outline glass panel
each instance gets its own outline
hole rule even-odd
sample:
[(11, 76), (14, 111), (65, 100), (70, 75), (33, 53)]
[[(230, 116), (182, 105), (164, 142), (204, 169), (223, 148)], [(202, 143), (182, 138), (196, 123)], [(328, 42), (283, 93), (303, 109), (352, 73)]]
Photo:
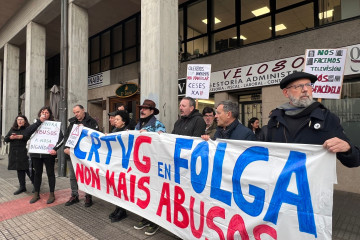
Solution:
[(230, 48), (237, 47), (237, 41), (236, 32), (236, 28), (231, 28), (231, 29), (219, 32), (214, 34), (214, 40), (215, 46), (213, 46), (213, 50), (214, 48), (216, 53), (217, 52), (225, 50)]
[(187, 43), (188, 59), (191, 59), (203, 56), (208, 54), (208, 39), (207, 37), (203, 37), (189, 42)]
[(127, 48), (136, 45), (136, 19), (132, 19), (125, 23), (125, 48)]
[(305, 29), (314, 27), (313, 12), (313, 5), (312, 3), (297, 8), (280, 13), (275, 16), (276, 20), (275, 21), (276, 26), (275, 27), (275, 32), (276, 36), (278, 36), (288, 34), (294, 32), (300, 31)]
[(341, 99), (335, 99), (337, 100), (329, 99), (323, 99), (323, 104), (332, 112), (338, 116), (347, 136), (351, 141), (354, 144), (358, 146), (360, 145), (360, 134), (359, 136), (360, 128), (360, 82), (353, 82), (349, 83), (344, 83), (343, 86)]
[(95, 60), (99, 58), (99, 36), (96, 37), (92, 39), (91, 40), (91, 61)]
[[(341, 0), (319, 0), (319, 21), (320, 25), (321, 25), (347, 18), (354, 16), (350, 13), (354, 11), (350, 9), (354, 8), (353, 4), (348, 4), (353, 1), (342, 1), (347, 3), (345, 4), (341, 4)], [(357, 3), (357, 8), (359, 12), (359, 3)], [(344, 12), (344, 16), (342, 16), (343, 14)]]
[(235, 1), (233, 0), (214, 0), (213, 8), (214, 10), (214, 17), (215, 24), (213, 24), (213, 29), (215, 30), (235, 23)]
[(132, 48), (126, 51), (125, 52), (125, 64), (131, 63), (136, 61), (136, 48)]
[(110, 57), (105, 57), (107, 58), (103, 58), (101, 61), (101, 72), (106, 71), (110, 69)]
[(276, 9), (280, 9), (284, 7), (285, 7), (301, 2), (305, 1), (303, 0), (276, 0)]
[(122, 25), (118, 26), (113, 29), (112, 41), (113, 47), (113, 52), (116, 52), (122, 50)]
[(188, 39), (194, 37), (198, 36), (207, 32), (207, 24), (204, 22), (207, 22), (207, 5), (205, 0), (202, 0), (202, 1), (192, 4), (188, 6), (188, 18), (187, 35)]
[(241, 25), (240, 28), (240, 34), (245, 37), (244, 38), (241, 42), (243, 44), (247, 44), (263, 40), (268, 39), (271, 37), (271, 30), (269, 29), (271, 25), (271, 21), (270, 17), (267, 17), (262, 19), (245, 24)]
[(92, 75), (100, 72), (100, 61), (95, 62), (91, 63), (91, 66), (90, 75)]
[(253, 0), (249, 1), (245, 0), (242, 0), (241, 3), (241, 19), (242, 21), (248, 19), (263, 15), (270, 12), (269, 0)]
[(179, 22), (179, 38), (182, 42), (184, 39), (184, 35), (183, 26), (184, 22), (183, 19), (184, 21), (183, 16), (183, 10), (181, 9), (178, 14)]
[(105, 32), (105, 33), (101, 35), (101, 54), (102, 58), (104, 56), (110, 55), (110, 31), (109, 31)]
[(114, 63), (113, 62), (114, 68), (116, 67), (120, 67), (119, 66), (123, 65), (122, 58), (122, 53), (117, 53), (119, 54), (115, 54), (113, 59)]

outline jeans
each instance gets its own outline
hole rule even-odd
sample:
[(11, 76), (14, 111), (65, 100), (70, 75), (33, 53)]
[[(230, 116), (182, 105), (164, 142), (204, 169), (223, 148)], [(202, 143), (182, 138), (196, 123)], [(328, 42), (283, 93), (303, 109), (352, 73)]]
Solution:
[[(73, 197), (77, 197), (79, 196), (78, 191), (78, 186), (75, 173), (71, 160), (69, 160), (68, 159), (67, 164), (69, 171), (70, 187), (71, 187), (72, 195)], [(86, 193), (85, 196), (91, 196), (90, 194)]]

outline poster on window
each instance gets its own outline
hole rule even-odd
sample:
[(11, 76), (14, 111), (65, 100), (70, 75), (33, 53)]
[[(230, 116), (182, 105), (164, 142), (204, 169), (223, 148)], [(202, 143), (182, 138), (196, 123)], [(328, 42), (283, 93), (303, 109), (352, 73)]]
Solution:
[(209, 99), (210, 78), (211, 72), (211, 64), (188, 64), (187, 67), (187, 71), (186, 92), (186, 97), (191, 97), (197, 99)]
[(340, 99), (343, 80), (344, 75), (345, 63), (347, 53), (347, 49), (307, 49), (305, 55), (305, 66), (304, 71), (312, 74), (316, 75), (318, 78), (313, 87), (313, 97), (317, 98), (330, 99)]

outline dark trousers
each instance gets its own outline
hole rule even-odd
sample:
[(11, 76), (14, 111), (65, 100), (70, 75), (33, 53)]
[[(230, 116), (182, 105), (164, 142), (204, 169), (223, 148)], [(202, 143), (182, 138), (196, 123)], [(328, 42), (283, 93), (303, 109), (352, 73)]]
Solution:
[(42, 158), (32, 157), (32, 163), (35, 170), (34, 179), (34, 184), (35, 192), (40, 192), (40, 188), (42, 180), (43, 166), (44, 163), (45, 165), (48, 179), (50, 192), (54, 192), (55, 188), (55, 174), (54, 169), (55, 163), (55, 159), (53, 156), (49, 155), (49, 157)]
[(30, 172), (28, 168), (27, 170), (17, 170), (17, 174), (19, 182), (19, 184), (21, 188), (25, 188), (26, 186), (25, 176), (28, 175), (28, 176), (32, 183), (33, 183), (34, 177), (34, 176), (32, 173), (30, 176)]

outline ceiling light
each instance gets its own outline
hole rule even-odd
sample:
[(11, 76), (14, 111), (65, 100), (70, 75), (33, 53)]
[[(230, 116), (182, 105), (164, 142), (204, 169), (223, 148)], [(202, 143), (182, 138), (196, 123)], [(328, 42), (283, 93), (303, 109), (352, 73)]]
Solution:
[(265, 7), (260, 8), (253, 11), (252, 12), (256, 17), (262, 15), (263, 15), (270, 12), (270, 9), (269, 8), (265, 6)]
[[(215, 24), (219, 23), (222, 21), (220, 20), (219, 19), (215, 17), (214, 20), (215, 18)], [(203, 19), (202, 22), (206, 24), (207, 24), (207, 19)]]
[[(247, 39), (245, 36), (241, 35), (240, 34), (240, 39), (244, 40), (248, 40)], [(237, 39), (236, 35), (235, 37), (231, 38), (233, 39)]]
[(333, 13), (334, 9), (329, 10), (324, 12), (319, 13), (319, 19), (328, 18), (332, 17), (333, 15)]
[[(279, 31), (287, 29), (287, 27), (283, 24), (279, 24), (275, 26), (275, 30), (276, 32)], [(272, 30), (272, 27), (269, 27), (270, 30)]]

